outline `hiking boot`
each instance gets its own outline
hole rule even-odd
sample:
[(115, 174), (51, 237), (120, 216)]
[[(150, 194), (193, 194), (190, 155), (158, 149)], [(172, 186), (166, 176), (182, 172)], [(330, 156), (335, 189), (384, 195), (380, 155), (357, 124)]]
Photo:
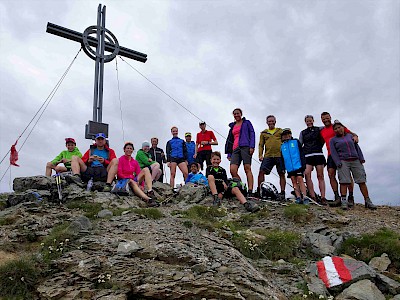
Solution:
[(151, 198), (154, 199), (156, 198), (155, 194), (153, 190), (150, 190), (146, 192), (146, 195)]
[(329, 203), (329, 206), (332, 207), (337, 207), (341, 206), (341, 199), (339, 195), (335, 195), (335, 200), (331, 203)]
[(245, 202), (244, 205), (245, 209), (249, 212), (252, 212), (253, 213), (258, 211), (259, 209), (260, 211), (260, 207), (256, 204), (249, 201)]
[(219, 195), (213, 195), (213, 206), (219, 206), (221, 205), (221, 201), (218, 196)]
[(69, 176), (67, 177), (70, 182), (75, 184), (82, 188), (85, 187), (85, 183), (82, 180), (79, 174), (74, 174), (76, 175)]
[(280, 201), (285, 201), (286, 199), (284, 190), (283, 192), (279, 193), (277, 197), (277, 200)]
[(319, 202), (318, 203), (324, 206), (327, 206), (328, 204), (327, 199), (325, 197), (321, 197)]
[(296, 204), (303, 204), (303, 202), (301, 198), (299, 197), (297, 197), (295, 201)]
[(248, 192), (248, 197), (255, 198), (259, 198), (259, 194), (258, 196), (257, 192)]
[(353, 195), (349, 195), (347, 199), (348, 203), (348, 207), (351, 208), (355, 207), (354, 206), (354, 197)]
[(112, 188), (111, 184), (107, 183), (106, 184), (105, 186), (104, 186), (102, 191), (105, 192), (111, 192)]
[(377, 209), (377, 205), (376, 207), (372, 202), (370, 198), (366, 198), (365, 201), (365, 208), (373, 210), (376, 210)]
[(341, 209), (343, 210), (347, 210), (348, 208), (348, 201), (345, 199), (341, 199)]
[(311, 201), (309, 197), (307, 196), (306, 195), (303, 199), (303, 204), (305, 205), (309, 205)]
[(148, 207), (159, 207), (160, 205), (159, 203), (154, 200), (154, 199), (151, 198), (147, 200), (145, 199), (142, 200), (146, 202)]

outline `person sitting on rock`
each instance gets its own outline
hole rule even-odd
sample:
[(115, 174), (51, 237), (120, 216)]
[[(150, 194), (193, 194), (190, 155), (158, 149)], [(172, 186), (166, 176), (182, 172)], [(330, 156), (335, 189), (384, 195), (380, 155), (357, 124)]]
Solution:
[[(135, 194), (136, 195), (146, 202), (149, 207), (154, 207), (159, 205), (155, 200), (155, 195), (152, 189), (152, 179), (149, 168), (145, 168), (141, 170), (138, 162), (132, 156), (134, 149), (133, 142), (126, 142), (123, 148), (125, 154), (119, 158), (118, 163), (118, 179), (130, 179), (129, 184)], [(139, 186), (144, 180), (147, 188), (147, 192), (145, 194)]]
[[(73, 155), (80, 157), (82, 157), (82, 155), (78, 148), (76, 147), (76, 143), (75, 139), (71, 138), (65, 138), (66, 145), (67, 149), (63, 151), (58, 155), (50, 162), (49, 161), (46, 165), (46, 173), (45, 171), (46, 176), (51, 176), (52, 170), (55, 170), (56, 173), (66, 172), (71, 170), (71, 159)], [(63, 166), (58, 164), (62, 164), (60, 163), (64, 164)]]
[(88, 182), (91, 178), (95, 181), (101, 181), (106, 182), (106, 186), (103, 189), (103, 191), (111, 191), (111, 182), (114, 180), (118, 170), (118, 160), (116, 157), (115, 151), (107, 146), (106, 135), (103, 133), (99, 133), (95, 135), (95, 144), (90, 146), (90, 149), (86, 151), (82, 158), (76, 156), (72, 156), (71, 167), (73, 175), (69, 177), (72, 182), (82, 187), (85, 185), (83, 181)]
[(148, 168), (151, 174), (152, 179), (153, 181), (157, 181), (160, 177), (162, 174), (159, 163), (153, 160), (149, 151), (150, 149), (150, 144), (147, 140), (142, 143), (142, 149), (138, 150), (136, 157), (137, 162), (138, 162), (141, 169)]
[(338, 169), (338, 174), (340, 186), (341, 202), (341, 208), (345, 210), (348, 208), (348, 201), (346, 198), (347, 190), (352, 181), (352, 177), (354, 178), (354, 182), (358, 184), (361, 192), (364, 197), (365, 205), (366, 208), (373, 210), (377, 209), (369, 197), (368, 189), (366, 183), (366, 173), (363, 164), (365, 161), (363, 154), (358, 144), (354, 140), (352, 134), (345, 131), (345, 128), (341, 122), (336, 119), (333, 124), (333, 129), (336, 135), (336, 136), (330, 139), (330, 147), (332, 158)]
[(248, 202), (238, 186), (237, 183), (232, 180), (228, 181), (226, 170), (220, 166), (221, 160), (221, 153), (217, 151), (211, 153), (211, 166), (208, 166), (206, 170), (206, 176), (208, 180), (210, 189), (213, 197), (213, 205), (218, 207), (221, 203), (221, 200), (225, 197), (229, 198), (230, 196), (234, 196), (243, 204), (247, 211), (251, 212), (255, 212), (259, 210), (259, 206), (249, 201)]
[(199, 171), (199, 164), (195, 162), (193, 162), (190, 166), (191, 173), (189, 173), (187, 178), (185, 181), (185, 183), (189, 183), (205, 185), (208, 186), (208, 181), (206, 177), (200, 172)]

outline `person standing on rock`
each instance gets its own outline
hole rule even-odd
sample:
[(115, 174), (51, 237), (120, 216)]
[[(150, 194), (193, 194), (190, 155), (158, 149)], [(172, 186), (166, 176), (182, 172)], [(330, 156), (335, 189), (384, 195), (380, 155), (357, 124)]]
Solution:
[(159, 148), (158, 145), (158, 139), (157, 137), (153, 137), (152, 139), (151, 137), (151, 147), (149, 151), (150, 154), (153, 161), (155, 161), (159, 163), (161, 172), (161, 176), (156, 180), (162, 183), (163, 182), (164, 170), (164, 163), (166, 163), (166, 158), (163, 149)]
[(243, 160), (245, 174), (246, 174), (249, 193), (249, 196), (254, 196), (253, 191), (254, 177), (251, 168), (252, 157), (255, 147), (255, 133), (251, 122), (242, 116), (242, 111), (239, 107), (233, 110), (234, 122), (228, 124), (230, 128), (225, 146), (225, 152), (228, 156), (228, 160), (230, 160), (230, 172), (233, 178), (241, 179), (238, 173), (238, 168)]
[[(50, 162), (49, 161), (46, 165), (46, 173), (45, 171), (46, 176), (51, 176), (52, 170), (55, 170), (56, 173), (66, 172), (71, 170), (71, 159), (73, 155), (80, 157), (82, 157), (82, 155), (78, 148), (76, 147), (76, 143), (75, 139), (71, 138), (65, 138), (66, 145), (67, 149), (63, 151), (58, 155)], [(65, 165), (64, 166), (60, 165), (61, 163)]]
[(142, 143), (142, 149), (139, 150), (136, 155), (136, 159), (141, 169), (148, 168), (151, 174), (152, 180), (155, 181), (159, 179), (162, 173), (159, 163), (155, 161), (151, 158), (151, 154), (149, 152), (150, 148), (150, 144), (147, 140)]
[(78, 156), (72, 156), (71, 167), (73, 175), (69, 177), (72, 182), (82, 187), (85, 185), (83, 181), (88, 182), (91, 178), (95, 181), (101, 181), (106, 182), (106, 186), (102, 190), (106, 192), (111, 191), (111, 182), (114, 180), (118, 170), (118, 160), (116, 157), (115, 151), (107, 146), (106, 135), (103, 133), (99, 133), (95, 135), (95, 144), (90, 146), (90, 149), (86, 151), (82, 158)]
[(282, 142), (281, 138), (282, 130), (283, 129), (275, 127), (276, 123), (276, 119), (274, 115), (269, 115), (266, 117), (266, 121), (268, 128), (264, 130), (260, 133), (259, 150), (259, 159), (261, 162), (260, 171), (259, 169), (258, 179), (257, 196), (261, 195), (260, 194), (260, 187), (265, 178), (265, 176), (270, 174), (274, 166), (275, 166), (280, 178), (280, 184), (281, 192), (278, 196), (278, 200), (285, 200), (285, 188), (286, 184), (285, 173), (285, 168), (283, 160), (281, 156), (281, 146)]
[(320, 132), (320, 128), (314, 125), (314, 119), (312, 115), (305, 116), (305, 122), (308, 127), (301, 132), (299, 138), (300, 143), (302, 146), (306, 161), (305, 177), (307, 186), (310, 196), (313, 200), (318, 201), (315, 193), (314, 186), (311, 176), (314, 166), (316, 169), (317, 175), (321, 197), (320, 204), (327, 205), (327, 203), (325, 191), (324, 168), (326, 164), (326, 161), (322, 150), (323, 146), (322, 138)]
[(206, 122), (200, 120), (199, 125), (201, 131), (196, 135), (196, 141), (195, 154), (194, 156), (199, 164), (201, 168), (201, 170), (203, 170), (203, 166), (204, 160), (206, 163), (206, 167), (210, 165), (211, 165), (211, 159), (212, 145), (218, 145), (218, 142), (213, 132), (214, 131), (206, 130)]
[(190, 170), (190, 165), (195, 162), (195, 149), (196, 145), (194, 141), (191, 140), (192, 137), (190, 132), (186, 132), (185, 135), (186, 146), (188, 155), (187, 157), (188, 167), (189, 172)]
[[(155, 196), (154, 192), (152, 188), (152, 179), (149, 168), (147, 166), (141, 170), (139, 164), (132, 156), (134, 149), (133, 142), (126, 142), (123, 148), (125, 154), (119, 158), (118, 165), (118, 179), (129, 179), (129, 184), (135, 194), (136, 195), (146, 202), (149, 207), (154, 207), (159, 205), (155, 200)], [(144, 180), (147, 188), (147, 192), (145, 194), (139, 186)]]
[[(327, 160), (327, 164), (328, 174), (330, 180), (330, 184), (335, 196), (335, 202), (328, 204), (333, 207), (341, 206), (341, 199), (339, 193), (339, 188), (338, 183), (336, 179), (336, 173), (337, 167), (331, 156), (330, 141), (335, 135), (335, 133), (333, 129), (333, 125), (331, 121), (331, 115), (327, 112), (321, 112), (321, 120), (324, 125), (325, 126), (321, 127), (320, 133), (326, 146), (328, 154)], [(351, 179), (351, 183), (348, 187), (349, 191), (348, 201), (350, 207), (354, 205), (354, 197), (353, 193), (354, 187), (354, 183)], [(346, 133), (350, 133), (352, 135), (354, 142), (358, 143), (358, 136), (345, 127), (344, 130)]]
[(175, 182), (176, 168), (178, 167), (181, 171), (185, 181), (188, 175), (187, 160), (187, 150), (185, 141), (178, 137), (178, 129), (175, 125), (171, 129), (171, 133), (173, 136), (173, 138), (167, 142), (166, 148), (167, 160), (167, 165), (170, 169), (170, 186), (174, 189)]
[(345, 132), (345, 128), (341, 122), (335, 119), (333, 126), (333, 129), (336, 135), (330, 141), (331, 156), (338, 169), (338, 173), (340, 185), (341, 203), (341, 207), (346, 210), (348, 207), (348, 202), (346, 198), (347, 189), (351, 183), (351, 178), (353, 177), (355, 182), (358, 184), (361, 192), (364, 197), (365, 207), (369, 209), (375, 210), (376, 208), (369, 197), (368, 189), (366, 183), (366, 173), (363, 164), (365, 161), (363, 154), (358, 144), (354, 142), (352, 134)]

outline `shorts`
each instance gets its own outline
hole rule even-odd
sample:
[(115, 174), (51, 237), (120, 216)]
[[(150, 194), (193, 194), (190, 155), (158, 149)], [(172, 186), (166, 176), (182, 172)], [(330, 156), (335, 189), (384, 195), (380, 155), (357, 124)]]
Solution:
[(306, 159), (306, 163), (307, 165), (316, 166), (321, 165), (325, 166), (326, 164), (326, 160), (324, 156), (325, 155), (313, 155), (305, 158)]
[(342, 184), (350, 184), (351, 182), (351, 178), (353, 177), (355, 183), (359, 184), (361, 183), (365, 183), (366, 181), (366, 175), (364, 167), (359, 160), (356, 160), (352, 161), (341, 161), (342, 165), (341, 168), (336, 169), (338, 170), (339, 183)]
[(302, 169), (295, 170), (290, 172), (288, 172), (287, 178), (291, 178), (293, 176), (297, 177), (298, 176), (304, 177), (304, 169), (300, 168)]
[(267, 175), (269, 175), (271, 172), (274, 166), (276, 166), (276, 167), (278, 174), (283, 174), (285, 173), (285, 169), (283, 159), (282, 157), (264, 157), (260, 167), (260, 171), (261, 170)]
[(337, 167), (331, 155), (329, 155), (327, 159), (327, 169), (333, 169), (337, 170)]
[(92, 177), (93, 179), (93, 181), (99, 181), (106, 182), (108, 173), (106, 168), (103, 166), (100, 166), (96, 167), (87, 167), (87, 169), (83, 172), (81, 172), (81, 178), (84, 182), (88, 182)]
[(216, 182), (216, 187), (218, 195), (220, 193), (224, 194), (225, 192), (225, 190), (223, 184), (220, 184)]
[(250, 147), (244, 146), (242, 147), (238, 147), (235, 149), (233, 151), (231, 158), (230, 164), (232, 165), (236, 165), (240, 166), (240, 165), (243, 160), (243, 164), (247, 164), (251, 165), (252, 156), (250, 154)]
[(203, 170), (203, 162), (206, 161), (206, 165), (208, 166), (211, 165), (211, 156), (212, 150), (205, 150), (197, 152), (196, 161), (197, 162), (199, 163), (202, 170)]
[(186, 162), (186, 159), (184, 158), (178, 158), (172, 157), (170, 162), (172, 163), (176, 163), (178, 165), (183, 162)]

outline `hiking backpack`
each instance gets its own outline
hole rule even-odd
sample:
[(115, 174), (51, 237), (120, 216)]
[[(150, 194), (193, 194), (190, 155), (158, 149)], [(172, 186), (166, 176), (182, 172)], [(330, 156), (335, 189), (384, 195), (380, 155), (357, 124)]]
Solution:
[(124, 179), (119, 179), (110, 192), (121, 196), (129, 196), (130, 194), (130, 190), (129, 183), (130, 179), (128, 178)]

